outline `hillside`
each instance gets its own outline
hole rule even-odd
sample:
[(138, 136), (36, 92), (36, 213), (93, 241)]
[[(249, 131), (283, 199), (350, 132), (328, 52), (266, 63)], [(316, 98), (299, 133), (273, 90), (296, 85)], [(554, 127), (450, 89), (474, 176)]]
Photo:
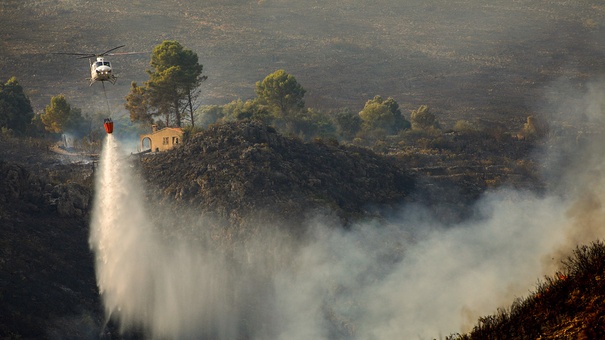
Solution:
[[(261, 219), (268, 224), (290, 220), (288, 233), (301, 234), (304, 219), (314, 213), (334, 213), (344, 221), (365, 216), (373, 205), (395, 204), (405, 199), (414, 188), (414, 179), (389, 159), (362, 148), (329, 145), (319, 142), (306, 144), (297, 139), (281, 136), (273, 128), (254, 122), (240, 122), (214, 126), (191, 139), (188, 143), (173, 151), (130, 161), (139, 165), (149, 187), (150, 202), (159, 207), (168, 206), (178, 212), (192, 209), (219, 217), (244, 234), (250, 232), (245, 228)], [(93, 257), (88, 245), (89, 222), (92, 205), (94, 166), (87, 157), (52, 152), (45, 142), (10, 138), (1, 140), (0, 177), (4, 184), (0, 189), (0, 232), (2, 243), (0, 250), (0, 336), (5, 337), (93, 337), (101, 332), (115, 331), (112, 323), (106, 326), (98, 289), (95, 284)]]
[[(436, 213), (446, 205), (460, 209), (471, 206), (486, 188), (480, 176), (506, 176), (504, 171), (475, 173), (459, 166), (462, 159), (454, 160), (455, 167), (418, 167), (424, 160), (382, 156), (366, 149), (319, 140), (305, 143), (296, 138), (282, 136), (271, 127), (256, 122), (242, 121), (212, 126), (173, 151), (131, 159), (135, 168), (144, 177), (148, 203), (157, 208), (151, 214), (162, 215), (167, 207), (177, 212), (197, 212), (196, 218), (207, 213), (227, 222), (220, 224), (246, 239), (251, 223), (280, 224), (290, 234), (301, 235), (304, 220), (316, 214), (334, 214), (345, 227), (370, 216), (377, 217), (402, 202), (432, 204)], [(0, 191), (2, 234), (0, 281), (4, 283), (0, 292), (0, 335), (10, 337), (84, 337), (101, 332), (115, 332), (115, 325), (103, 326), (105, 321), (94, 277), (93, 258), (88, 247), (88, 221), (92, 191), (92, 165), (81, 159), (53, 153), (41, 142), (12, 139), (2, 140), (0, 174), (5, 184)], [(603, 335), (601, 303), (604, 245), (597, 243), (586, 247), (580, 246), (561, 272), (549, 277), (528, 296), (515, 301), (511, 308), (492, 316), (484, 316), (470, 333), (450, 337), (465, 339), (579, 338)], [(325, 312), (333, 336), (357, 337), (355, 327), (363, 322), (337, 309), (338, 305), (327, 305)], [(396, 265), (399, 254), (386, 252), (390, 244), (381, 242), (381, 266)], [(527, 144), (506, 145), (510, 157), (527, 155)], [(345, 285), (332, 292), (334, 299), (353, 288)], [(471, 138), (462, 144), (490, 153), (489, 147), (470, 144)], [(510, 173), (508, 178), (522, 185), (530, 184), (518, 178), (521, 174)], [(239, 331), (255, 331), (256, 324), (248, 324)], [(241, 310), (245, 314), (255, 310), (253, 304)], [(372, 269), (369, 278), (380, 278)]]
[(564, 262), (565, 268), (562, 272), (558, 272), (554, 275), (549, 275), (537, 288), (535, 292), (514, 302), (510, 308), (499, 310), (498, 314), (482, 317), (471, 333), (460, 336), (452, 336), (451, 339), (467, 340), (500, 339), (602, 339), (605, 335), (605, 311), (602, 306), (605, 301), (605, 284), (603, 279), (605, 274), (605, 244), (599, 241), (588, 245), (578, 246), (572, 255)]
[[(498, 1), (490, 4), (480, 0), (380, 1), (353, 0), (305, 3), (287, 0), (190, 1), (104, 1), (102, 6), (80, 1), (8, 0), (0, 3), (0, 73), (7, 79), (14, 74), (29, 92), (36, 111), (43, 110), (51, 96), (64, 93), (75, 106), (91, 113), (106, 110), (100, 86), (88, 87), (88, 61), (50, 54), (54, 52), (100, 52), (125, 43), (124, 51), (148, 51), (165, 39), (177, 40), (198, 54), (208, 79), (203, 86), (201, 104), (224, 104), (238, 98), (247, 99), (254, 95), (254, 84), (279, 68), (295, 76), (307, 92), (305, 99), (308, 107), (323, 109), (348, 107), (356, 113), (375, 95), (394, 98), (406, 113), (425, 103), (440, 114), (439, 121), (449, 124), (458, 119), (497, 121), (518, 126), (530, 114), (548, 113), (553, 107), (545, 105), (545, 98), (558, 98), (561, 84), (572, 90), (581, 88), (586, 81), (602, 73), (604, 6), (598, 1), (575, 2), (551, 0), (537, 4), (533, 1)], [(112, 57), (119, 81), (107, 89), (113, 113), (124, 113), (123, 101), (132, 80), (141, 83), (147, 79), (149, 55)]]
[(0, 179), (3, 183), (0, 190), (0, 338), (86, 338), (98, 335), (104, 322), (97, 286), (95, 282), (93, 258), (88, 246), (88, 216), (92, 201), (92, 166), (51, 152), (45, 143), (22, 140), (8, 140), (0, 139)]
[(352, 217), (368, 215), (370, 209), (376, 205), (399, 204), (414, 190), (415, 180), (393, 160), (378, 155), (366, 149), (320, 141), (305, 143), (298, 139), (282, 136), (273, 128), (254, 121), (240, 121), (213, 126), (192, 138), (184, 145), (172, 151), (143, 157), (142, 162), (143, 175), (156, 189), (150, 195), (164, 201), (180, 203), (208, 212), (212, 212), (236, 226), (260, 215), (266, 221), (296, 221), (303, 222), (305, 215), (321, 211), (336, 214), (345, 221)]
[[(364, 0), (315, 1), (273, 0), (148, 0), (90, 2), (75, 0), (5, 0), (0, 3), (0, 83), (15, 75), (26, 91), (37, 113), (42, 112), (52, 96), (62, 93), (86, 115), (103, 114), (108, 110), (100, 84), (88, 87), (88, 62), (53, 52), (100, 52), (119, 45), (142, 54), (110, 57), (119, 80), (113, 87), (106, 84), (110, 110), (119, 125), (128, 122), (123, 104), (131, 82), (144, 83), (151, 49), (166, 39), (177, 40), (198, 54), (208, 80), (203, 83), (199, 105), (220, 105), (254, 96), (255, 83), (277, 69), (286, 69), (306, 89), (305, 106), (322, 110), (348, 108), (355, 114), (373, 96), (394, 97), (404, 115), (426, 103), (436, 115), (444, 132), (438, 135), (401, 134), (376, 141), (371, 150), (326, 139), (307, 142), (282, 135), (271, 127), (250, 120), (214, 125), (171, 152), (127, 158), (140, 178), (151, 217), (167, 223), (145, 263), (134, 263), (135, 273), (143, 277), (140, 291), (172, 285), (171, 276), (155, 270), (159, 262), (184, 276), (193, 262), (215, 274), (207, 287), (205, 271), (192, 274), (191, 297), (199, 297), (201, 291), (232, 302), (205, 310), (208, 339), (236, 333), (243, 339), (313, 334), (306, 338), (382, 338), (374, 331), (405, 332), (442, 330), (454, 331), (464, 322), (469, 332), (448, 337), (454, 339), (597, 339), (605, 336), (603, 308), (605, 245), (598, 241), (589, 245), (577, 244), (602, 236), (602, 139), (605, 8), (602, 1)], [(115, 323), (106, 320), (95, 276), (94, 257), (90, 249), (89, 232), (94, 192), (95, 164), (88, 155), (57, 154), (47, 141), (14, 137), (2, 131), (0, 145), (0, 338), (120, 338)], [(578, 247), (575, 253), (531, 292), (513, 290), (520, 279), (544, 274), (531, 265), (545, 239), (560, 237)], [(160, 238), (201, 226), (211, 228), (206, 257), (200, 260), (198, 238), (181, 235), (190, 242), (180, 249), (169, 248), (180, 240)], [(545, 140), (517, 138), (516, 133), (530, 115), (549, 126)], [(508, 305), (517, 296), (510, 307), (482, 317), (465, 309), (475, 302)], [(264, 227), (276, 226), (297, 241), (289, 244), (271, 234), (258, 231)], [(323, 235), (305, 234), (318, 215), (327, 227)], [(569, 220), (574, 208), (580, 211), (572, 233), (559, 225)], [(468, 120), (468, 131), (450, 129), (460, 119)], [(447, 305), (451, 295), (467, 300)], [(580, 201), (557, 204), (578, 194)], [(213, 263), (224, 251), (232, 257)], [(157, 282), (142, 274), (159, 274)]]

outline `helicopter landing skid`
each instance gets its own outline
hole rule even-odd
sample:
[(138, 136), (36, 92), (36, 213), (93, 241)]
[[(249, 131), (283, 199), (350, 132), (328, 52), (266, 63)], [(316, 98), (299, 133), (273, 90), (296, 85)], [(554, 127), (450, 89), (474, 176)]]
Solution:
[(96, 82), (101, 82), (103, 85), (105, 81), (109, 81), (112, 85), (116, 85), (115, 84), (117, 80), (117, 77), (113, 76), (112, 77), (106, 80), (100, 80), (88, 78), (88, 80), (90, 80), (89, 86), (91, 86)]

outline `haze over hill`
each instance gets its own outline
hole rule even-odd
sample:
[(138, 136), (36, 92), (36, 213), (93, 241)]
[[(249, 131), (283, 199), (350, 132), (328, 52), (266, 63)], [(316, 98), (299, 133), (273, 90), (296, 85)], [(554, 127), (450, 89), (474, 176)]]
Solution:
[[(303, 2), (287, 0), (223, 1), (129, 1), (108, 0), (103, 2), (32, 0), (4, 0), (0, 6), (0, 26), (2, 33), (2, 47), (0, 51), (0, 73), (5, 79), (15, 74), (30, 94), (36, 110), (42, 110), (52, 95), (64, 92), (77, 107), (93, 111), (105, 111), (101, 86), (87, 87), (87, 61), (49, 54), (53, 52), (100, 52), (125, 43), (124, 51), (148, 51), (165, 39), (177, 40), (198, 54), (208, 80), (203, 85), (202, 104), (222, 104), (238, 98), (246, 99), (254, 95), (254, 83), (277, 69), (284, 69), (295, 76), (308, 91), (305, 98), (308, 107), (325, 108), (349, 107), (354, 111), (361, 110), (364, 102), (377, 94), (397, 100), (406, 112), (426, 103), (443, 116), (442, 121), (455, 118), (518, 119), (541, 110), (539, 99), (544, 96), (544, 87), (561, 78), (577, 88), (589, 77), (602, 71), (605, 5), (596, 0), (576, 2), (557, 0), (529, 1), (434, 0), (430, 1), (348, 0), (321, 2), (317, 1)], [(122, 102), (132, 80), (141, 83), (147, 79), (148, 55), (112, 57), (119, 80), (117, 85), (109, 88), (112, 111), (123, 112)]]
[[(576, 145), (575, 157), (568, 157), (559, 194), (556, 190), (543, 194), (502, 188), (485, 193), (472, 207), (473, 217), (459, 222), (443, 223), (421, 202), (406, 202), (375, 219), (366, 215), (344, 228), (340, 221), (322, 213), (300, 216), (292, 207), (319, 202), (331, 207), (338, 206), (338, 196), (353, 210), (357, 199), (367, 193), (376, 194), (367, 183), (392, 184), (398, 173), (387, 160), (376, 159), (372, 154), (357, 155), (354, 148), (307, 144), (279, 136), (273, 129), (250, 121), (213, 126), (177, 149), (147, 159), (142, 164), (142, 176), (133, 174), (112, 137), (107, 139), (101, 166), (113, 171), (97, 184), (97, 194), (109, 193), (93, 211), (91, 241), (97, 255), (97, 271), (107, 313), (128, 329), (144, 328), (153, 337), (234, 339), (239, 337), (254, 339), (349, 339), (436, 338), (440, 335), (469, 330), (477, 318), (532, 292), (540, 276), (560, 270), (560, 262), (576, 245), (592, 241), (604, 234), (602, 154), (593, 149), (604, 136), (596, 135)], [(266, 205), (274, 210), (270, 213), (287, 217), (281, 221), (265, 218), (241, 229), (236, 222), (242, 207), (257, 210)], [(232, 222), (224, 227), (202, 212), (209, 207)], [(551, 329), (532, 328), (535, 334), (548, 334), (559, 323), (548, 318)], [(373, 170), (364, 175), (354, 174), (357, 164)], [(560, 306), (567, 300), (540, 300), (542, 304)], [(304, 238), (292, 230), (298, 222), (305, 228)], [(586, 324), (574, 320), (573, 334)], [(336, 182), (317, 187), (313, 184), (332, 180)], [(582, 311), (581, 305), (562, 310)], [(171, 214), (171, 202), (180, 207)], [(404, 184), (403, 194), (413, 187)], [(553, 141), (553, 152), (561, 153)], [(114, 154), (108, 163), (105, 156)]]
[[(550, 184), (541, 194), (509, 189), (490, 190), (472, 206), (472, 219), (442, 222), (421, 202), (404, 202), (375, 219), (364, 216), (343, 227), (338, 219), (307, 215), (301, 222), (309, 232), (305, 241), (291, 240), (285, 225), (253, 227), (249, 240), (234, 232), (234, 228), (212, 229), (212, 222), (195, 214), (169, 214), (163, 203), (143, 196), (163, 193), (164, 201), (186, 202), (222, 209), (229, 218), (238, 219), (229, 203), (257, 209), (254, 193), (277, 202), (276, 210), (298, 205), (296, 194), (316, 195), (314, 203), (359, 213), (365, 196), (346, 190), (351, 177), (379, 203), (405, 196), (371, 190), (392, 185), (387, 180), (377, 187), (353, 167), (343, 168), (341, 161), (376, 160), (371, 154), (324, 142), (309, 146), (280, 136), (269, 127), (258, 128), (266, 137), (248, 140), (245, 128), (228, 130), (242, 122), (208, 129), (190, 144), (147, 162), (147, 182), (139, 181), (113, 143), (104, 144), (117, 160), (107, 162), (109, 178), (97, 190), (112, 182), (126, 204), (116, 204), (115, 211), (97, 205), (92, 227), (114, 227), (118, 232), (141, 231), (108, 243), (114, 248), (97, 248), (121, 259), (105, 268), (110, 276), (105, 307), (110, 312), (125, 304), (124, 315), (113, 314), (125, 327), (157, 329), (166, 326), (169, 334), (232, 338), (234, 334), (255, 338), (426, 338), (470, 328), (477, 318), (529, 292), (542, 274), (552, 274), (571, 248), (603, 236), (604, 217), (603, 134), (563, 134), (552, 128), (540, 173)], [(219, 104), (253, 95), (254, 83), (278, 68), (286, 69), (307, 89), (306, 106), (325, 108), (349, 106), (355, 111), (376, 94), (395, 97), (405, 111), (421, 104), (430, 104), (444, 124), (459, 118), (489, 120), (504, 124), (525, 120), (528, 114), (545, 114), (549, 119), (583, 120), (602, 130), (605, 87), (602, 82), (604, 6), (598, 1), (427, 1), (345, 0), (326, 3), (285, 1), (131, 1), (7, 0), (0, 3), (0, 76), (17, 76), (39, 112), (54, 94), (65, 93), (73, 104), (86, 110), (106, 110), (101, 86), (87, 87), (87, 61), (47, 54), (51, 52), (99, 52), (125, 43), (128, 51), (147, 51), (165, 39), (176, 39), (198, 54), (209, 80), (203, 84), (203, 104)], [(3, 237), (2, 257), (11, 260), (31, 234), (46, 235), (54, 224), (39, 224), (28, 215), (41, 200), (51, 212), (56, 198), (79, 192), (80, 187), (64, 179), (47, 182), (9, 164), (2, 171), (31, 191), (0, 190), (6, 202), (22, 203), (10, 222), (9, 237)], [(107, 91), (113, 112), (120, 113), (131, 80), (145, 81), (148, 56), (112, 57), (120, 80)], [(2, 267), (2, 280), (20, 288), (25, 280), (46, 283), (27, 253), (20, 253), (18, 265)], [(30, 292), (0, 294), (6, 309), (3, 332), (9, 334), (12, 318), (34, 324), (35, 318), (12, 307), (37, 305), (20, 303)], [(69, 270), (69, 277), (90, 279), (81, 285), (56, 285), (72, 297), (62, 308), (79, 296), (68, 289), (86, 290), (86, 309), (96, 305), (89, 263), (81, 263), (85, 270)], [(83, 242), (84, 222), (55, 236), (59, 243)], [(397, 169), (369, 171), (375, 179), (403, 178)], [(35, 237), (31, 248), (61, 253), (61, 246), (39, 247)], [(47, 273), (62, 275), (67, 272), (56, 260)], [(265, 194), (279, 182), (289, 190)], [(429, 149), (413, 149), (413, 153), (435, 156)], [(36, 252), (39, 265), (53, 259)], [(55, 313), (54, 297), (42, 303)], [(145, 209), (165, 218), (151, 221)], [(191, 194), (194, 183), (207, 191)], [(246, 187), (248, 179), (256, 179), (259, 185)], [(48, 290), (32, 290), (36, 293), (48, 298)], [(217, 299), (218, 312), (206, 298)], [(509, 147), (493, 138), (491, 144)], [(315, 185), (334, 180), (328, 187)], [(219, 152), (234, 143), (228, 153)], [(571, 142), (558, 140), (572, 135)]]

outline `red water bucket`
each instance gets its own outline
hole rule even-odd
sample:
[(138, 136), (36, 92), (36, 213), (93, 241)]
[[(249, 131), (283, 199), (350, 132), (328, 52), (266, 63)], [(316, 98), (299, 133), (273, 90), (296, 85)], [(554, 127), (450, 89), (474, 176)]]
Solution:
[(111, 121), (106, 121), (104, 124), (105, 129), (108, 134), (111, 134), (113, 131), (113, 122)]

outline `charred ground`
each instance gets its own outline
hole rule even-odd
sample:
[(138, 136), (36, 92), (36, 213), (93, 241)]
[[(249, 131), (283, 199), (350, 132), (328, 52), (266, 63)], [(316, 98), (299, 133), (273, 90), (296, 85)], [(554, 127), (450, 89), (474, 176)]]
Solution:
[(2, 139), (0, 165), (0, 250), (0, 334), (2, 338), (78, 337), (76, 338), (97, 337), (104, 322), (97, 288), (95, 283), (93, 257), (88, 248), (88, 217), (92, 199), (92, 165), (52, 153), (50, 144), (42, 141), (29, 141), (25, 139)]
[[(458, 119), (495, 121), (518, 125), (530, 114), (540, 114), (546, 87), (563, 79), (572, 88), (581, 88), (586, 80), (603, 71), (602, 22), (605, 9), (599, 1), (570, 2), (553, 0), (537, 4), (531, 1), (487, 3), (476, 0), (444, 1), (344, 1), (325, 3), (303, 3), (285, 0), (206, 2), (202, 5), (195, 1), (104, 1), (102, 11), (96, 6), (75, 1), (56, 2), (39, 0), (25, 2), (10, 0), (0, 4), (0, 26), (3, 32), (0, 53), (0, 72), (8, 78), (13, 74), (30, 93), (36, 111), (42, 110), (53, 95), (64, 93), (74, 105), (86, 111), (105, 110), (102, 92), (86, 82), (88, 62), (50, 54), (54, 52), (99, 52), (125, 43), (129, 51), (149, 51), (164, 39), (175, 39), (198, 54), (208, 79), (203, 86), (203, 104), (221, 105), (238, 98), (247, 99), (254, 95), (254, 83), (277, 69), (284, 69), (295, 77), (307, 91), (306, 106), (323, 110), (347, 107), (358, 113), (365, 101), (377, 95), (392, 97), (408, 112), (425, 103), (442, 115), (440, 121), (450, 124)], [(120, 80), (109, 92), (112, 110), (123, 111), (122, 99), (128, 92), (131, 80), (143, 84), (150, 57), (145, 54), (112, 59)]]
[(415, 179), (393, 159), (381, 156), (367, 149), (319, 140), (306, 144), (299, 139), (282, 136), (272, 127), (253, 121), (241, 121), (212, 126), (207, 130), (195, 136), (183, 146), (173, 151), (142, 158), (142, 166), (144, 175), (156, 189), (151, 195), (165, 201), (174, 201), (209, 212), (214, 212), (231, 224), (240, 224), (255, 215), (262, 215), (265, 220), (285, 221), (302, 223), (306, 215), (321, 211), (335, 213), (344, 220), (367, 214), (372, 205), (380, 205), (400, 203), (415, 190)]
[[(345, 222), (370, 216), (377, 217), (390, 206), (406, 202), (420, 202), (429, 206), (446, 221), (456, 221), (486, 189), (504, 184), (540, 190), (544, 187), (530, 167), (522, 171), (508, 167), (521, 161), (528, 161), (533, 142), (509, 139), (480, 143), (477, 135), (452, 137), (447, 148), (442, 140), (440, 153), (385, 156), (364, 148), (319, 139), (309, 142), (281, 135), (271, 127), (252, 121), (241, 121), (212, 126), (172, 151), (131, 160), (146, 182), (148, 202), (176, 210), (184, 208), (213, 216), (223, 221), (222, 226), (238, 228), (238, 235), (245, 237), (247, 226), (255, 220), (278, 224), (285, 221), (294, 221), (283, 226), (291, 232), (304, 234), (304, 220), (314, 214), (330, 214)], [(4, 139), (0, 172), (5, 184), (0, 191), (2, 234), (0, 277), (3, 288), (0, 295), (0, 335), (9, 337), (84, 336), (104, 331), (104, 318), (95, 281), (92, 255), (88, 247), (88, 220), (93, 194), (93, 165), (73, 156), (54, 154), (48, 145), (41, 142), (16, 139)], [(570, 279), (550, 278), (526, 299), (500, 314), (483, 318), (473, 332), (464, 336), (476, 339), (490, 338), (506, 329), (512, 339), (522, 338), (526, 334), (578, 334), (588, 331), (587, 324), (576, 319), (586, 314), (594, 334), (600, 334), (601, 316), (596, 304), (603, 299), (597, 292), (602, 270), (598, 257), (602, 255), (602, 245), (598, 244), (589, 248), (582, 248), (577, 260), (572, 259), (565, 275)], [(545, 320), (538, 329), (529, 320)], [(463, 145), (469, 153), (464, 157), (458, 152)], [(478, 155), (497, 157), (489, 163)], [(501, 147), (509, 151), (502, 157)]]

